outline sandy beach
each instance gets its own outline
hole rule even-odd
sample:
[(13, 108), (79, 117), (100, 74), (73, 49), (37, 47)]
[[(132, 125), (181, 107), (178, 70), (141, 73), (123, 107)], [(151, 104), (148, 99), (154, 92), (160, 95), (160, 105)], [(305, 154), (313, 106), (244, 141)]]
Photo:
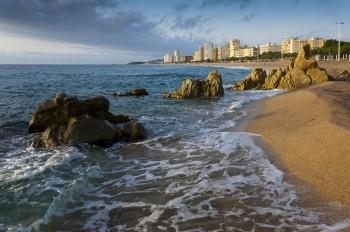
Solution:
[(315, 188), (323, 199), (330, 201), (338, 201), (346, 205), (350, 205), (350, 131), (350, 82), (329, 82), (308, 88), (289, 92), (263, 101), (262, 109), (248, 127), (249, 131), (262, 135), (262, 139), (273, 152), (274, 156), (287, 172)]
[[(287, 67), (290, 62), (289, 60), (284, 60), (286, 61), (264, 62), (259, 62), (229, 63), (208, 63), (192, 64), (198, 66), (220, 67), (240, 67), (259, 68), (263, 68), (268, 71), (272, 70), (273, 69), (281, 68), (283, 69)], [(345, 70), (348, 70), (350, 73), (350, 61), (343, 61), (339, 62), (333, 61), (318, 61), (318, 65), (322, 68), (326, 69), (329, 74), (333, 76), (335, 76)]]

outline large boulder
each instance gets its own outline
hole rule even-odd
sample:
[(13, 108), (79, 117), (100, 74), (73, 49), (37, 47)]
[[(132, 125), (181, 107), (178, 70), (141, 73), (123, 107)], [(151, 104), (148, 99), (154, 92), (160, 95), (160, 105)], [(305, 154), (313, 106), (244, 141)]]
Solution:
[(99, 96), (83, 100), (63, 94), (58, 94), (52, 99), (39, 104), (30, 121), (28, 129), (29, 133), (40, 133), (37, 138), (33, 141), (33, 146), (38, 147), (45, 147), (50, 148), (65, 144), (74, 145), (82, 143), (88, 143), (106, 146), (123, 139), (128, 140), (142, 139), (146, 137), (145, 129), (137, 122), (133, 121), (134, 126), (130, 129), (126, 127), (127, 131), (125, 133), (116, 124), (124, 124), (132, 121), (128, 116), (120, 115), (115, 115), (109, 112), (109, 102), (104, 96)]
[(305, 45), (299, 52), (297, 57), (295, 60), (291, 61), (286, 70), (284, 71), (280, 69), (276, 70), (272, 70), (267, 76), (264, 70), (260, 69), (254, 69), (250, 75), (243, 80), (236, 83), (233, 88), (235, 90), (260, 89), (294, 89), (307, 87), (316, 84), (331, 80), (331, 78), (324, 69), (318, 67), (316, 60), (311, 56), (310, 47), (309, 45)]
[(265, 70), (264, 70), (261, 68), (257, 68), (253, 70), (250, 75), (249, 75), (243, 80), (236, 83), (235, 84), (233, 88), (235, 90), (245, 90), (256, 89), (260, 89), (264, 86), (265, 80), (267, 76)]
[(299, 68), (305, 71), (306, 70), (316, 68), (318, 67), (317, 63), (315, 59), (311, 54), (310, 47), (310, 45), (306, 45), (301, 49), (300, 49), (296, 58), (294, 61), (294, 67)]
[(217, 71), (214, 71), (210, 72), (207, 78), (203, 80), (198, 79), (194, 80), (192, 80), (188, 79), (183, 81), (181, 87), (172, 93), (164, 93), (163, 97), (168, 98), (175, 98), (179, 99), (183, 98), (204, 97), (217, 97), (222, 96), (224, 95), (224, 91), (222, 83), (222, 79), (221, 74)]
[(268, 75), (265, 80), (265, 82), (263, 86), (263, 89), (274, 89), (278, 88), (281, 79), (284, 75), (284, 71), (281, 70), (283, 69), (278, 68), (280, 69), (273, 69)]
[(66, 129), (63, 134), (63, 140), (65, 144), (73, 145), (83, 143), (88, 143), (106, 145), (112, 144), (115, 140), (119, 139), (120, 132), (119, 128), (114, 125), (106, 120), (88, 117), (84, 118), (71, 118), (69, 123)]

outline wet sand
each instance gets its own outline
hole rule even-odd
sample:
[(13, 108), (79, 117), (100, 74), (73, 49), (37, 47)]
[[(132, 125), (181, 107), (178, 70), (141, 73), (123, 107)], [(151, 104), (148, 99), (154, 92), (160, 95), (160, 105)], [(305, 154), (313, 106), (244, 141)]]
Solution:
[(248, 124), (248, 131), (262, 135), (262, 139), (273, 152), (274, 157), (287, 173), (285, 174), (294, 176), (312, 186), (320, 195), (320, 197), (328, 201), (338, 201), (346, 205), (350, 206), (350, 91), (350, 82), (329, 82), (305, 89), (293, 91), (265, 100), (262, 104), (262, 108), (253, 121)]

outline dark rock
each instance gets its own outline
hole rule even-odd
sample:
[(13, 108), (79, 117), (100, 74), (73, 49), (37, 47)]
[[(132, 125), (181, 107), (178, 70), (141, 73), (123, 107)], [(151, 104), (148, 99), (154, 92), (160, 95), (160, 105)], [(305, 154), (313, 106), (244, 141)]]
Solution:
[(148, 93), (146, 89), (142, 88), (135, 88), (137, 89), (133, 89), (125, 93), (113, 93), (114, 96), (143, 96), (148, 95)]
[(48, 126), (56, 124), (63, 124), (66, 122), (66, 118), (64, 114), (63, 107), (56, 104), (54, 100), (50, 100), (44, 102), (40, 104), (39, 105), (34, 113), (34, 114), (29, 123), (28, 129), (29, 133), (43, 132)]
[(130, 96), (139, 96), (148, 95), (148, 91), (147, 93), (146, 89), (142, 88), (137, 88), (139, 89), (134, 89), (129, 91), (128, 94)]
[(66, 130), (64, 131), (63, 138), (64, 143), (67, 144), (74, 145), (82, 143), (87, 143), (108, 145), (114, 143), (116, 138), (120, 133), (113, 124), (105, 120), (87, 117), (88, 118), (71, 118)]
[(344, 70), (344, 71), (336, 75), (334, 78), (335, 81), (350, 81), (350, 73), (346, 70)]
[(49, 126), (42, 134), (41, 139), (43, 143), (43, 147), (50, 148), (52, 148), (61, 145), (63, 142), (63, 135), (65, 128), (64, 126), (58, 125), (52, 125), (54, 126)]
[[(41, 132), (41, 135), (35, 138), (32, 143), (33, 147), (45, 147), (50, 148), (65, 144), (75, 145), (81, 143), (89, 143), (107, 146), (122, 139), (140, 140), (146, 137), (146, 132), (142, 125), (132, 120), (127, 116), (121, 115), (114, 115), (109, 111), (109, 102), (104, 96), (99, 96), (83, 100), (63, 94), (58, 94), (52, 99), (39, 104), (30, 121), (28, 129), (29, 133), (34, 133)], [(128, 122), (125, 133), (115, 124)]]
[(144, 127), (139, 123), (136, 121), (132, 121), (128, 123), (127, 123), (124, 128), (124, 133), (127, 138), (131, 140), (138, 140), (145, 139), (146, 137), (146, 131)]

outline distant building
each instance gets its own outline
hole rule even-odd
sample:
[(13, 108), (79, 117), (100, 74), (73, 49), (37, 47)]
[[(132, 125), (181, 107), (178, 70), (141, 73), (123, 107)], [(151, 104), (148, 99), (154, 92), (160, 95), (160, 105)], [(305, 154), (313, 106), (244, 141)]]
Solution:
[(212, 55), (212, 60), (216, 62), (217, 60), (218, 62), (218, 48), (213, 48)]
[(211, 42), (205, 42), (203, 45), (203, 60), (213, 60), (213, 43)]
[(238, 54), (237, 53), (239, 48), (241, 47), (240, 40), (236, 39), (231, 39), (233, 40), (230, 40), (228, 44), (229, 48), (229, 57), (237, 57)]
[(287, 53), (297, 53), (304, 45), (309, 44), (311, 49), (319, 48), (323, 46), (325, 42), (325, 39), (319, 38), (311, 38), (308, 40), (302, 40), (298, 38), (291, 38), (289, 39), (284, 39), (282, 42), (282, 47), (281, 49), (282, 53), (286, 54)]
[(229, 56), (229, 45), (227, 44), (224, 45), (218, 48), (218, 60), (224, 60), (228, 58)]
[(308, 40), (308, 44), (309, 44), (311, 49), (313, 49), (320, 48), (324, 46), (326, 40), (322, 38), (311, 38)]
[(258, 53), (258, 48), (256, 47), (245, 47), (243, 48), (239, 48), (236, 52), (235, 57), (237, 58), (248, 57), (252, 57), (257, 55)]
[(181, 55), (179, 50), (178, 49), (174, 51), (174, 62), (177, 63), (181, 62)]
[(282, 46), (276, 43), (266, 43), (268, 44), (260, 45), (259, 48), (259, 54), (261, 54), (271, 52), (281, 52), (281, 50)]
[(193, 60), (193, 56), (183, 56), (185, 64), (186, 63), (188, 63), (192, 61)]
[(174, 63), (174, 55), (171, 53), (169, 53), (165, 55), (164, 58), (164, 63)]
[(198, 62), (200, 62), (204, 60), (204, 47), (202, 46), (200, 46), (195, 52), (193, 56), (193, 61)]

